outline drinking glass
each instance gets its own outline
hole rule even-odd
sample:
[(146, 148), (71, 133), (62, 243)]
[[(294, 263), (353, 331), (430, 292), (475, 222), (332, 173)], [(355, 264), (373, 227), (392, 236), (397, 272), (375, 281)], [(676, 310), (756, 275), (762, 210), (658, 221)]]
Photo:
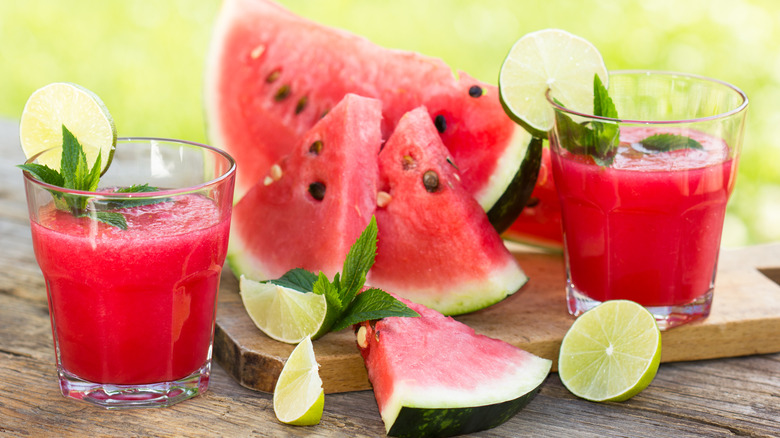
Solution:
[(686, 74), (652, 71), (617, 71), (609, 75), (609, 93), (619, 116), (613, 118), (578, 112), (565, 107), (566, 103), (547, 93), (555, 114), (555, 124), (549, 135), (554, 176), (562, 211), (568, 312), (578, 315), (606, 300), (625, 299), (636, 301), (653, 313), (662, 330), (709, 316), (711, 307), (726, 204), (733, 190), (743, 135), (748, 98), (739, 88), (718, 80)]
[[(88, 401), (106, 408), (122, 408), (168, 406), (195, 396), (208, 389), (218, 288), (228, 242), (236, 164), (230, 156), (220, 150), (193, 142), (154, 138), (119, 138), (113, 159), (95, 192), (77, 191), (49, 185), (24, 172), (24, 176), (35, 255), (46, 284), (58, 377), (63, 396)], [(115, 189), (148, 184), (144, 192), (120, 193)], [(27, 161), (31, 164), (45, 154), (61, 155), (60, 147), (43, 152)]]

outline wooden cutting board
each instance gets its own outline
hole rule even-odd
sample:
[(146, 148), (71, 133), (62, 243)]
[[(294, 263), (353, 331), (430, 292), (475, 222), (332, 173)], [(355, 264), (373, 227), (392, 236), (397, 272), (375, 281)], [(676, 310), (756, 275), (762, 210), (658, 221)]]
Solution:
[[(706, 320), (672, 329), (662, 334), (662, 362), (683, 361), (780, 352), (780, 242), (736, 250), (727, 250), (721, 254), (711, 315)], [(574, 320), (567, 314), (564, 296), (564, 269), (562, 255), (539, 253), (509, 246), (531, 280), (520, 291), (500, 303), (483, 310), (455, 318), (473, 327), (479, 333), (506, 341), (535, 354), (556, 361), (562, 337)], [(227, 269), (222, 281), (218, 305), (214, 352), (215, 360), (244, 387), (271, 393), (284, 363), (294, 346), (272, 340), (255, 327), (243, 308), (236, 279)], [(355, 343), (354, 333), (347, 329), (336, 333), (331, 333), (315, 341), (314, 347), (325, 391), (331, 393), (370, 389), (363, 362)]]

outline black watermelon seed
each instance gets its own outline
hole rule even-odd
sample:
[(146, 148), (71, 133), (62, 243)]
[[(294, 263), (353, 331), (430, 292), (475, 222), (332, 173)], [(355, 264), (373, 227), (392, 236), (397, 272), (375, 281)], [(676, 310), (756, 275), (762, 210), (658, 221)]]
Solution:
[(266, 78), (266, 82), (268, 83), (272, 83), (276, 81), (279, 77), (281, 73), (281, 69), (276, 69), (271, 72)]
[(447, 127), (447, 123), (445, 118), (442, 114), (438, 115), (434, 118), (434, 122), (435, 126), (439, 133), (443, 133), (445, 132)]
[(304, 96), (298, 100), (295, 110), (295, 114), (300, 114), (306, 107), (308, 101), (308, 97)]
[(534, 207), (538, 205), (540, 201), (541, 200), (537, 197), (530, 197), (527, 202), (526, 207)]
[(483, 89), (478, 85), (474, 85), (469, 88), (468, 93), (470, 97), (476, 98), (481, 97), (483, 93)]
[(308, 190), (311, 195), (315, 200), (322, 201), (324, 198), (326, 190), (326, 186), (320, 182), (315, 182), (310, 184)]
[(423, 183), (426, 189), (429, 193), (433, 193), (437, 191), (439, 187), (439, 178), (437, 173), (432, 170), (427, 170), (423, 175)]
[(315, 155), (319, 155), (321, 153), (323, 146), (323, 142), (320, 140), (316, 140), (316, 141), (312, 143), (309, 149), (309, 152)]
[(277, 91), (274, 97), (275, 101), (279, 102), (283, 100), (289, 96), (291, 92), (290, 87), (290, 86), (285, 84), (280, 87)]

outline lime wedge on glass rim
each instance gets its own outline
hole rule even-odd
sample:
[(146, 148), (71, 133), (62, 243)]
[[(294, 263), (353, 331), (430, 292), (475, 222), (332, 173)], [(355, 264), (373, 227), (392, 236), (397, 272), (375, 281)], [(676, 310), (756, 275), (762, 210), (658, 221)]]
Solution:
[(311, 292), (302, 292), (276, 284), (259, 282), (249, 279), (242, 275), (240, 279), (239, 289), (245, 309), (257, 327), (270, 337), (278, 341), (293, 344), (297, 344), (308, 336), (315, 339), (322, 334), (321, 329), (326, 330), (325, 324), (327, 313), (327, 305), (325, 296)]
[(300, 426), (316, 425), (321, 421), (324, 405), (324, 391), (322, 387), (322, 381), (318, 373), (319, 366), (316, 360), (311, 339), (308, 335), (294, 349), (286, 361), (275, 386), (273, 397), (273, 405), (275, 414), (282, 423)]
[(574, 395), (592, 401), (624, 401), (644, 390), (652, 381), (658, 369), (661, 355), (661, 333), (653, 315), (641, 305), (629, 300), (612, 300), (603, 303), (579, 316), (564, 336), (559, 354), (558, 371), (561, 381)]
[[(101, 157), (101, 175), (109, 167), (116, 146), (117, 134), (114, 122), (106, 106), (97, 95), (83, 87), (72, 83), (60, 82), (47, 85), (33, 92), (23, 110), (20, 123), (20, 142), (25, 155), (28, 159), (46, 150), (62, 146), (63, 136), (63, 124), (78, 140), (84, 150), (89, 168), (93, 166), (99, 153)], [(39, 155), (37, 162), (59, 171), (61, 162), (61, 152)]]
[(534, 135), (545, 138), (553, 125), (554, 113), (544, 94), (551, 89), (551, 95), (561, 102), (567, 107), (576, 111), (589, 112), (593, 111), (593, 85), (594, 75), (598, 74), (606, 88), (608, 84), (608, 73), (602, 57), (596, 48), (587, 40), (560, 29), (544, 29), (524, 35), (512, 46), (501, 67), (499, 75), (499, 97), (506, 113), (514, 120)]

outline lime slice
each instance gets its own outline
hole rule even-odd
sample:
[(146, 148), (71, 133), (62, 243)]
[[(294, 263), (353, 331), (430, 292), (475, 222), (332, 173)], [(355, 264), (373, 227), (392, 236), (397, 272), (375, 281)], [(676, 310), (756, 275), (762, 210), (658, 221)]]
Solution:
[(326, 296), (313, 293), (306, 293), (270, 283), (262, 283), (248, 279), (242, 275), (240, 279), (240, 292), (244, 306), (255, 325), (271, 338), (283, 342), (294, 344), (301, 342), (307, 336), (316, 337), (325, 321), (327, 312)]
[(296, 346), (285, 363), (275, 386), (273, 397), (273, 407), (278, 420), (287, 424), (302, 426), (314, 425), (320, 422), (324, 406), (324, 391), (322, 387), (322, 381), (318, 373), (319, 366), (316, 360), (311, 339), (307, 336)]
[(563, 339), (559, 355), (558, 372), (562, 382), (574, 395), (592, 401), (624, 401), (644, 390), (652, 381), (659, 367), (661, 352), (661, 334), (654, 317), (643, 307), (635, 302), (624, 300), (606, 301), (581, 315), (573, 324)]
[[(101, 156), (101, 175), (109, 166), (116, 146), (117, 134), (113, 120), (106, 107), (97, 95), (78, 85), (70, 83), (52, 83), (41, 88), (32, 93), (25, 106), (21, 117), (20, 128), (20, 138), (22, 149), (28, 159), (41, 152), (51, 148), (63, 146), (62, 128), (63, 124), (75, 136), (84, 149), (89, 167), (93, 167), (99, 152)], [(57, 152), (38, 157), (38, 162), (56, 170), (60, 169), (61, 153)]]
[(608, 74), (602, 56), (594, 46), (584, 39), (559, 29), (545, 29), (524, 35), (511, 48), (502, 65), (499, 75), (499, 93), (501, 102), (510, 117), (535, 135), (545, 137), (553, 125), (554, 112), (544, 96), (549, 88), (552, 96), (574, 111), (589, 112), (593, 111), (593, 87), (594, 75), (598, 74), (606, 88), (608, 84)]

